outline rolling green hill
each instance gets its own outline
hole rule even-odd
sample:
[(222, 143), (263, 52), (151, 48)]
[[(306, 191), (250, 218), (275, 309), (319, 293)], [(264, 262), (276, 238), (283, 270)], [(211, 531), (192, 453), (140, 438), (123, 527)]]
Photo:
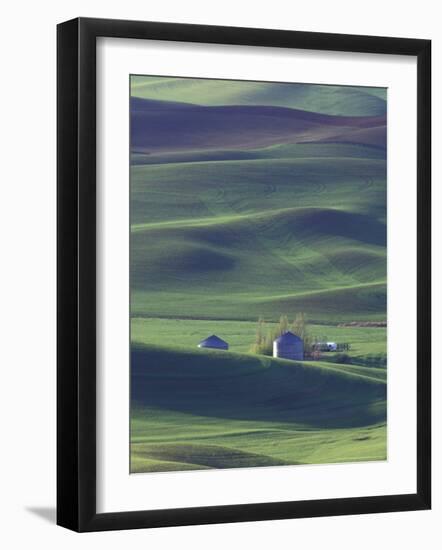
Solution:
[(273, 83), (244, 81), (212, 80), (204, 79), (131, 76), (131, 93), (132, 97), (175, 102), (185, 102), (202, 105), (266, 105), (286, 107), (333, 115), (360, 116), (377, 116), (384, 115), (386, 111), (386, 89), (361, 87), (300, 84)]
[(132, 349), (131, 387), (134, 413), (132, 417), (132, 440), (133, 446), (132, 471), (149, 471), (190, 468), (207, 468), (280, 465), (298, 463), (336, 461), (345, 459), (360, 460), (385, 458), (385, 448), (382, 444), (382, 434), (384, 429), (386, 389), (385, 382), (368, 369), (353, 367), (351, 372), (342, 367), (313, 362), (308, 364), (249, 355), (209, 350), (191, 351), (185, 348), (134, 345)]
[(385, 159), (339, 157), (334, 150), (334, 156), (319, 158), (315, 157), (208, 161), (133, 166), (131, 173), (131, 190), (132, 224), (160, 222), (212, 217), (240, 213), (257, 213), (289, 207), (317, 207), (345, 209), (352, 211), (365, 211), (377, 217), (385, 216)]
[(264, 159), (292, 159), (299, 158), (303, 159), (340, 158), (380, 159), (385, 161), (385, 152), (384, 148), (351, 143), (341, 144), (311, 142), (313, 143), (279, 144), (259, 149), (235, 150), (231, 149), (210, 151), (203, 150), (153, 154), (133, 153), (131, 161), (132, 165), (145, 164), (172, 164), (188, 162), (226, 161)]
[[(132, 311), (134, 315), (209, 318), (255, 319), (261, 315), (275, 319), (281, 314), (304, 310), (313, 321), (385, 319), (386, 238), (385, 215), (385, 158), (336, 157), (339, 146), (319, 144), (323, 157), (279, 158), (282, 154), (290, 155), (293, 147), (272, 148), (278, 157), (247, 160), (210, 160), (136, 165), (132, 167), (131, 250)], [(360, 148), (344, 147), (345, 154), (361, 155)]]

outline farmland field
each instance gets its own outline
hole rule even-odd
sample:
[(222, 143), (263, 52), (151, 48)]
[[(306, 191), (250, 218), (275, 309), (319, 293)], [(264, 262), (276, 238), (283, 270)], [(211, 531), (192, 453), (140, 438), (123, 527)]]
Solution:
[[(137, 76), (131, 80), (131, 262), (131, 472), (141, 472), (382, 460), (386, 458), (386, 101), (384, 89), (223, 81)], [(268, 329), (276, 327), (281, 315), (292, 321), (300, 312), (305, 314), (310, 339), (348, 344), (345, 354), (327, 353), (308, 361), (289, 361), (252, 353), (259, 319), (263, 319)], [(199, 341), (214, 333), (230, 344), (227, 352), (197, 349)]]

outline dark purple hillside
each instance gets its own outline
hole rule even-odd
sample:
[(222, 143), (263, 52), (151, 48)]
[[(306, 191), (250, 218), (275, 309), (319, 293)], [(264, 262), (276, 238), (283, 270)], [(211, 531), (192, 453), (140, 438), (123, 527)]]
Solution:
[(211, 107), (180, 103), (157, 101), (131, 98), (131, 134), (132, 152), (146, 152), (173, 151), (232, 148), (255, 148), (284, 143), (297, 143), (317, 141), (344, 141), (369, 144), (381, 147), (385, 147), (385, 117), (355, 117), (333, 116), (282, 107), (260, 106), (231, 106)]
[(326, 143), (349, 143), (373, 146), (385, 149), (387, 145), (387, 136), (386, 125), (381, 126), (364, 128), (353, 128), (342, 131), (333, 136), (330, 136), (321, 140), (316, 140), (317, 142)]

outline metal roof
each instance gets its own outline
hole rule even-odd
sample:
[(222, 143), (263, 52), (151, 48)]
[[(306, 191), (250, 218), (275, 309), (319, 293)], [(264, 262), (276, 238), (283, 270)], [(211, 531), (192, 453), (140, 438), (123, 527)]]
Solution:
[(275, 342), (280, 343), (293, 343), (302, 342), (302, 340), (300, 337), (289, 331), (287, 331), (284, 333), (276, 339), (275, 338)]
[(215, 335), (212, 335), (207, 338), (203, 340), (199, 343), (200, 347), (202, 345), (213, 345), (218, 344), (228, 345), (227, 342)]

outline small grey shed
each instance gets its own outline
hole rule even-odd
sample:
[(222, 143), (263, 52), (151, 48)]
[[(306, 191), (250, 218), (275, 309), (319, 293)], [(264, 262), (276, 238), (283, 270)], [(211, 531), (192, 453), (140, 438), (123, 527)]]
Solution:
[(300, 337), (289, 331), (287, 331), (273, 341), (273, 357), (294, 360), (304, 360), (304, 342)]
[(207, 338), (201, 341), (198, 345), (199, 348), (210, 348), (215, 349), (228, 350), (228, 343), (223, 340), (217, 336), (216, 335), (212, 335)]

